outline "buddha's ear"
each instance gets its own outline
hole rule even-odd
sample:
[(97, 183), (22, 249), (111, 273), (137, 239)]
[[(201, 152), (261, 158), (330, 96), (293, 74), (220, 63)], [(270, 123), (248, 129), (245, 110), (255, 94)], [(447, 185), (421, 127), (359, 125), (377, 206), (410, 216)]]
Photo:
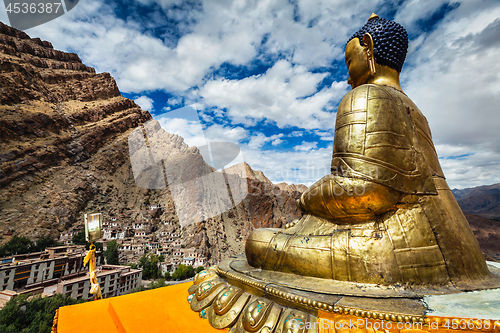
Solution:
[(372, 36), (368, 33), (363, 34), (363, 48), (364, 48), (367, 55), (368, 60), (371, 74), (373, 76), (376, 72), (375, 62), (374, 55), (374, 47), (373, 40)]

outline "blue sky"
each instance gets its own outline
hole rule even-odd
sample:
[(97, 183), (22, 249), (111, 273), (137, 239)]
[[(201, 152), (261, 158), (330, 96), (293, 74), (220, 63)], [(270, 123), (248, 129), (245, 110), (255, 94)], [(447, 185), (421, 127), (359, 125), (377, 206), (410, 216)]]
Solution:
[[(78, 53), (84, 63), (101, 72), (111, 72), (123, 95), (134, 100), (163, 124), (165, 129), (186, 136), (188, 143), (200, 144), (195, 122), (188, 120), (169, 124), (165, 112), (188, 106), (198, 111), (207, 140), (235, 142), (241, 147), (243, 159), (255, 169), (263, 171), (272, 181), (310, 184), (328, 172), (331, 157), (337, 104), (349, 90), (343, 52), (347, 39), (365, 23), (372, 12), (400, 23), (407, 29), (410, 39), (409, 52), (400, 77), (404, 91), (417, 104), (429, 121), (438, 154), (451, 188), (462, 188), (500, 182), (499, 108), (500, 102), (500, 1), (361, 1), (269, 0), (265, 1), (229, 0), (186, 1), (168, 0), (108, 1), (81, 0), (73, 10), (58, 19), (26, 31), (31, 36), (51, 41), (55, 48)], [(8, 22), (5, 12), (0, 12), (0, 20)]]

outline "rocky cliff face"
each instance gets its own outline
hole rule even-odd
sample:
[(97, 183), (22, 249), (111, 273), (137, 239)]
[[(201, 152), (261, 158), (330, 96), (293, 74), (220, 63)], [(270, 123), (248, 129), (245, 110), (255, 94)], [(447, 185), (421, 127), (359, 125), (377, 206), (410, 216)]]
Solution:
[(464, 213), (482, 250), (485, 255), (486, 260), (490, 260), (500, 262), (500, 222), (469, 213)]
[[(151, 119), (151, 114), (141, 109), (132, 101), (121, 96), (115, 81), (108, 73), (96, 74), (94, 69), (84, 65), (76, 54), (54, 50), (50, 42), (32, 39), (24, 33), (0, 23), (0, 230), (11, 230), (16, 234), (33, 238), (49, 234), (57, 238), (62, 231), (82, 228), (84, 212), (103, 212), (105, 222), (116, 221), (117, 228), (131, 227), (133, 222), (147, 223), (147, 234), (152, 241), (160, 237), (161, 232), (180, 233), (180, 229), (170, 189), (147, 189), (137, 186), (131, 166), (127, 139), (134, 129)], [(274, 185), (262, 174), (245, 165), (248, 177), (240, 181), (247, 182), (250, 194), (234, 208), (215, 217), (187, 226), (182, 232), (182, 240), (184, 248), (192, 248), (214, 262), (243, 251), (245, 238), (255, 227), (274, 226), (278, 227), (301, 216), (295, 203), (304, 188), (284, 184)], [(197, 149), (186, 145), (181, 137), (170, 135), (166, 150), (193, 161), (193, 168), (212, 170), (204, 161)], [(239, 178), (237, 171), (228, 170), (228, 175)], [(147, 210), (151, 204), (159, 205), (159, 209)], [(142, 240), (131, 239), (137, 243)]]
[[(114, 80), (108, 73), (96, 74), (93, 68), (85, 66), (76, 54), (62, 52), (53, 49), (51, 43), (31, 38), (24, 33), (0, 23), (0, 137), (1, 141), (0, 152), (0, 221), (2, 229), (11, 229), (18, 233), (34, 237), (40, 234), (49, 233), (56, 236), (57, 232), (69, 227), (76, 221), (78, 214), (98, 192), (98, 184), (103, 170), (112, 173), (125, 162), (123, 152), (126, 147), (124, 137), (128, 131), (151, 118), (149, 113), (141, 110), (135, 103), (122, 97)], [(107, 150), (115, 157), (104, 155)]]

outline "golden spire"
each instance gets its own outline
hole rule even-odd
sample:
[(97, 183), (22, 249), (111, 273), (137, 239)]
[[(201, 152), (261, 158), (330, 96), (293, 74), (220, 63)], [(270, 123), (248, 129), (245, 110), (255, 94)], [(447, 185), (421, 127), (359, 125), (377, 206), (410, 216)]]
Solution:
[(368, 20), (369, 21), (372, 19), (376, 18), (380, 18), (379, 17), (377, 14), (373, 13), (372, 13)]

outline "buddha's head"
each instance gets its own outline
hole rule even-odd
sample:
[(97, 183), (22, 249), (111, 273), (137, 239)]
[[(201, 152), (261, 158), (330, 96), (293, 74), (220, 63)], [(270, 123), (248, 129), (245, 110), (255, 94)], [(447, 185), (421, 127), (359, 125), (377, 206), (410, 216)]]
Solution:
[(399, 83), (399, 74), (401, 70), (406, 56), (408, 45), (408, 36), (406, 30), (398, 23), (381, 18), (372, 13), (367, 23), (350, 38), (346, 46), (345, 55), (346, 64), (349, 70), (349, 78), (348, 82), (354, 88), (366, 83), (377, 83), (391, 85), (401, 90)]

